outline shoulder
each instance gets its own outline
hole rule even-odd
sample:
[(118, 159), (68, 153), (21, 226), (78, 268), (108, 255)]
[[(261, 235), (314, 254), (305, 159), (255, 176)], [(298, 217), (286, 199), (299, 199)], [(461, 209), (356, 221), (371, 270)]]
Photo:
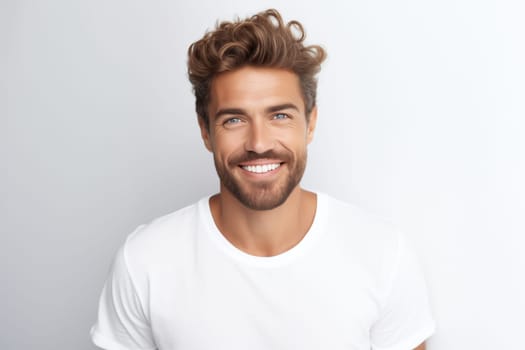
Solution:
[(206, 206), (208, 198), (204, 198), (193, 204), (158, 218), (149, 223), (140, 226), (128, 236), (122, 248), (124, 256), (129, 265), (136, 267), (146, 267), (146, 265), (157, 265), (168, 257), (173, 258), (183, 253), (189, 249), (195, 240), (200, 228), (206, 222), (206, 216), (203, 209)]
[(337, 252), (351, 263), (362, 268), (375, 276), (381, 276), (388, 279), (402, 252), (404, 244), (404, 235), (389, 221), (356, 205), (344, 202), (322, 193), (319, 197), (319, 210), (323, 223), (323, 234), (329, 237), (330, 249)]

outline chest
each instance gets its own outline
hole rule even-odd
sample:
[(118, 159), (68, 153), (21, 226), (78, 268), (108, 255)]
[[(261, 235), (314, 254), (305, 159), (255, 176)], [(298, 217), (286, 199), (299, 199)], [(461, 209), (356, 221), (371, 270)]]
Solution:
[(212, 265), (192, 266), (185, 269), (168, 270), (152, 279), (150, 294), (152, 293), (151, 316), (152, 328), (160, 350), (180, 349), (323, 349), (369, 349), (369, 330), (379, 310), (373, 281), (363, 270), (351, 264), (320, 264), (289, 266), (283, 268), (261, 269), (218, 262)]

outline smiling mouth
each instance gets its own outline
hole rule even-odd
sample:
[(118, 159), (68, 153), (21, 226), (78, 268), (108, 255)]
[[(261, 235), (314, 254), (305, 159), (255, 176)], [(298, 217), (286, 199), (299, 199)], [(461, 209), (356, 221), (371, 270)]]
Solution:
[(273, 164), (253, 165), (245, 165), (241, 166), (242, 168), (243, 169), (249, 172), (259, 174), (266, 173), (274, 170), (280, 167), (282, 163), (271, 163)]

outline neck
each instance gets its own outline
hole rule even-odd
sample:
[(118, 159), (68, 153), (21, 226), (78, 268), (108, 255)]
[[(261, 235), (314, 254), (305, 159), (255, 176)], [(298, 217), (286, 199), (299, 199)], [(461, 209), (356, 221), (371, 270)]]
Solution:
[(273, 256), (285, 252), (299, 243), (308, 231), (314, 219), (317, 202), (316, 194), (304, 190), (297, 186), (283, 204), (271, 210), (254, 210), (246, 207), (241, 203), (227, 190), (221, 189), (221, 192), (210, 199), (210, 206), (213, 218), (221, 233), (237, 248), (249, 254), (259, 256)]

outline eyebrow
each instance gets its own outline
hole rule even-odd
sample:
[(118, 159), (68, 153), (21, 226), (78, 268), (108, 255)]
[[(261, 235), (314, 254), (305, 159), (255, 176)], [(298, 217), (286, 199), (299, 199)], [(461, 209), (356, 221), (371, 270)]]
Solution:
[[(215, 119), (223, 115), (247, 115), (246, 110), (238, 108), (228, 108), (224, 109), (221, 109), (215, 113)], [(265, 113), (270, 113), (279, 111), (287, 109), (293, 109), (299, 112), (299, 108), (295, 105), (291, 103), (284, 103), (286, 104), (282, 104), (268, 107), (265, 109)]]

